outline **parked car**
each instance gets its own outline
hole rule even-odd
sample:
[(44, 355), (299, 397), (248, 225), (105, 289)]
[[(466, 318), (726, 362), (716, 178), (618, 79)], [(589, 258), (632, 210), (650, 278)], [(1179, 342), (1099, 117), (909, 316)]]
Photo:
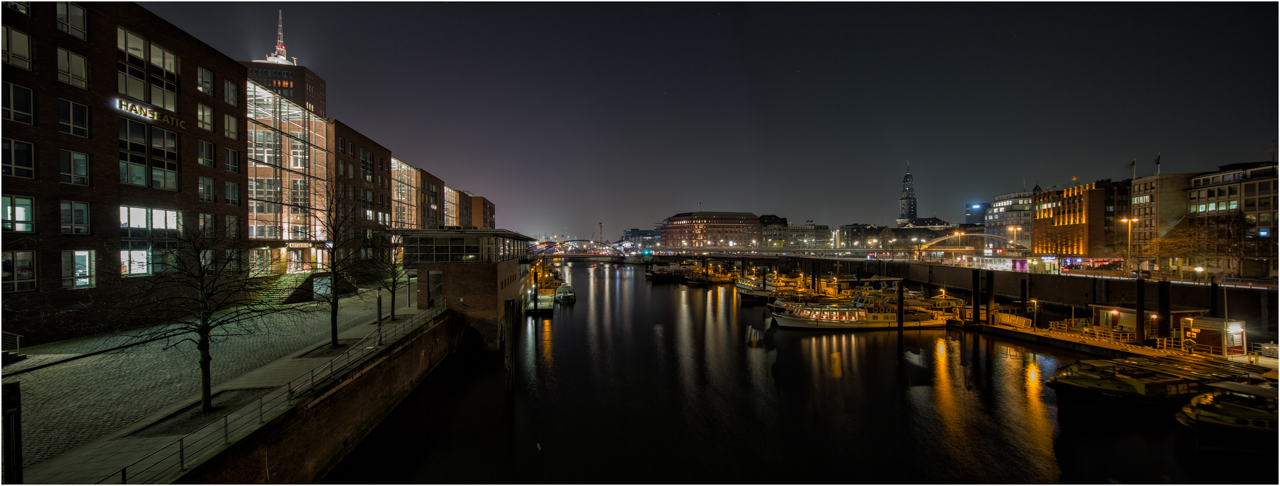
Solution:
[(1134, 270), (1129, 272), (1128, 276), (1132, 278), (1151, 278), (1151, 272), (1144, 270)]

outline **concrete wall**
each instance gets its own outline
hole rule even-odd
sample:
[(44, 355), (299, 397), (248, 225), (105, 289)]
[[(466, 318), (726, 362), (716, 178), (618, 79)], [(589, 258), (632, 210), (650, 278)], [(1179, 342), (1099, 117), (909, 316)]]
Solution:
[(445, 312), (420, 328), (417, 332), (398, 341), (360, 365), (319, 386), (296, 401), (290, 410), (270, 421), (178, 479), (178, 483), (311, 483), (319, 480), (338, 463), (442, 360), (455, 348), (461, 328), (454, 313)]

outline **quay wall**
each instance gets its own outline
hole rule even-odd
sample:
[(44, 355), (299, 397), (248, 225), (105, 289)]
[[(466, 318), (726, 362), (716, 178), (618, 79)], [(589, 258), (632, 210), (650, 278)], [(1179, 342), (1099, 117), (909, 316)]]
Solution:
[(415, 331), (375, 354), (359, 365), (321, 384), (295, 401), (289, 410), (250, 433), (184, 474), (174, 482), (232, 484), (257, 483), (313, 483), (319, 481), (335, 466), (439, 363), (455, 349), (464, 326), (454, 313), (446, 311)]
[[(878, 275), (903, 278), (913, 284), (923, 284), (933, 292), (945, 288), (949, 294), (956, 293), (966, 296), (973, 290), (973, 272), (978, 271), (980, 275), (980, 288), (984, 288), (987, 275), (994, 275), (994, 291), (998, 297), (1010, 300), (1020, 300), (1022, 280), (1028, 281), (1028, 299), (1033, 298), (1043, 305), (1086, 309), (1092, 304), (1136, 302), (1138, 280), (1017, 272), (977, 270), (971, 268), (923, 263), (870, 260), (842, 260), (794, 257), (779, 257), (779, 271), (837, 272), (836, 263), (840, 264), (838, 272), (843, 275)], [(1177, 305), (1209, 309), (1208, 315), (1246, 321), (1249, 342), (1277, 341), (1277, 324), (1280, 320), (1280, 300), (1275, 289), (1251, 288), (1173, 283), (1170, 287), (1170, 301)], [(1157, 299), (1157, 283), (1147, 279), (1144, 297), (1153, 310)]]

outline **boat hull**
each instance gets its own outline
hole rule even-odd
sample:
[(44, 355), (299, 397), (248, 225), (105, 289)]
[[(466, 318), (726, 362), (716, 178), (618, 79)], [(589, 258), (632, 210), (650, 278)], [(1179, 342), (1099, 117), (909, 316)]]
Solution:
[[(872, 321), (866, 320), (840, 321), (775, 313), (772, 316), (779, 326), (785, 328), (810, 329), (895, 329), (899, 326), (895, 320)], [(903, 321), (903, 328), (915, 329), (924, 328), (945, 328), (945, 320), (939, 319), (917, 320), (912, 319)]]

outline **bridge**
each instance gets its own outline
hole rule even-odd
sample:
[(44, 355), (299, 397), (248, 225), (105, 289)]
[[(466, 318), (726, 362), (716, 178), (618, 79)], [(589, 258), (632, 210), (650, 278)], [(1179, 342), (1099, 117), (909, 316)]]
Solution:
[[(919, 249), (927, 248), (937, 243), (950, 239), (958, 239), (968, 237), (980, 237), (992, 240), (1000, 241), (1017, 249), (1030, 250), (1026, 246), (1020, 245), (1008, 238), (1002, 236), (989, 234), (954, 234), (930, 240), (919, 245)], [(952, 247), (946, 247), (949, 249)]]

